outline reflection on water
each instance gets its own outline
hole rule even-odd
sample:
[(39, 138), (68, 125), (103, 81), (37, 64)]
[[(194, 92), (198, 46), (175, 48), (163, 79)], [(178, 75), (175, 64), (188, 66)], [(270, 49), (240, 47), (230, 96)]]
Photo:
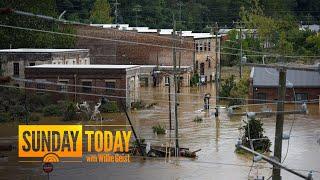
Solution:
[[(178, 108), (180, 147), (187, 147), (193, 150), (202, 149), (197, 153), (199, 157), (193, 160), (189, 159), (181, 158), (177, 160), (173, 157), (171, 162), (166, 163), (164, 159), (149, 159), (145, 161), (136, 158), (132, 163), (126, 164), (99, 164), (77, 163), (64, 163), (56, 164), (51, 175), (51, 179), (86, 179), (94, 177), (96, 179), (176, 179), (248, 179), (248, 174), (252, 160), (252, 156), (238, 155), (234, 153), (236, 139), (240, 136), (238, 128), (243, 124), (241, 117), (235, 117), (229, 118), (223, 108), (218, 118), (214, 118), (214, 110), (207, 112), (200, 111), (203, 107), (203, 98), (197, 94), (210, 92), (213, 96), (215, 94), (213, 86), (196, 88), (182, 88), (182, 94), (190, 94), (178, 96), (180, 104)], [(288, 134), (292, 120), (295, 120), (289, 147), (288, 159), (284, 162), (291, 168), (305, 170), (320, 170), (320, 144), (316, 141), (320, 139), (320, 123), (319, 106), (315, 104), (308, 106), (309, 110), (309, 115), (289, 115), (285, 117), (284, 132)], [(159, 123), (163, 124), (169, 127), (169, 117), (167, 87), (157, 88), (145, 87), (141, 93), (142, 99), (148, 99), (146, 101), (151, 103), (150, 98), (159, 103), (154, 108), (139, 111), (135, 111), (130, 114), (139, 137), (146, 139), (147, 142), (160, 145), (169, 142), (170, 140), (168, 135), (155, 135), (152, 131), (152, 126)], [(46, 179), (47, 177), (42, 173), (41, 164), (35, 164), (17, 163), (17, 151), (3, 153), (9, 156), (9, 162), (0, 162), (0, 178), (9, 179)], [(267, 178), (271, 175), (270, 164), (262, 162), (256, 163), (250, 175), (263, 175)], [(261, 118), (262, 122), (263, 120), (266, 135), (270, 137), (274, 142), (275, 121), (275, 117)], [(14, 137), (17, 133), (17, 124), (1, 124), (0, 131), (1, 137)], [(121, 123), (125, 122), (125, 115), (113, 114), (111, 118), (114, 119), (113, 123)], [(282, 175), (283, 179), (300, 179), (298, 178), (282, 170)], [(192, 121), (195, 116), (199, 116), (203, 117), (203, 123), (196, 123)], [(287, 149), (287, 141), (283, 142), (283, 155)], [(51, 120), (46, 124), (55, 124), (61, 121), (55, 120)], [(286, 109), (293, 109), (295, 105), (287, 105)], [(315, 175), (315, 179), (320, 179), (320, 173)], [(260, 110), (262, 107), (257, 107), (249, 110)], [(212, 97), (212, 106), (215, 105)], [(301, 172), (307, 174), (307, 172)]]

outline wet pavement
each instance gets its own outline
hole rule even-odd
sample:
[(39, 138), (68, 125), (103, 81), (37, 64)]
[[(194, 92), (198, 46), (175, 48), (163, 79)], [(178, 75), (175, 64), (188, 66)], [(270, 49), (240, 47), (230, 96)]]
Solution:
[[(214, 87), (209, 86), (199, 88), (182, 88), (182, 94), (179, 98), (179, 106), (178, 110), (180, 146), (189, 148), (193, 150), (201, 149), (196, 159), (178, 158), (173, 157), (169, 160), (152, 158), (145, 160), (138, 158), (133, 158), (133, 162), (126, 164), (78, 163), (60, 163), (54, 165), (54, 171), (50, 174), (50, 179), (105, 179), (214, 179), (248, 179), (249, 170), (252, 163), (252, 156), (248, 155), (239, 155), (234, 152), (236, 140), (240, 135), (239, 129), (243, 124), (243, 117), (229, 117), (223, 108), (218, 119), (214, 117), (214, 110), (207, 112), (200, 111), (203, 107), (203, 97), (198, 95), (209, 92), (214, 95)], [(320, 140), (320, 117), (318, 104), (308, 105), (309, 111), (309, 115), (289, 115), (285, 117), (284, 132), (288, 133), (293, 119), (294, 123), (288, 154), (285, 163), (288, 167), (299, 170), (300, 173), (308, 174), (307, 170), (315, 170), (320, 171), (320, 142), (316, 142)], [(152, 131), (152, 126), (159, 123), (169, 127), (169, 116), (167, 87), (161, 88), (142, 88), (141, 99), (149, 103), (157, 101), (157, 105), (150, 109), (130, 112), (130, 116), (137, 131), (139, 137), (145, 139), (153, 144), (162, 145), (170, 142), (169, 134), (165, 135), (155, 135)], [(42, 165), (38, 163), (26, 164), (28, 163), (18, 163), (17, 151), (3, 153), (8, 155), (8, 162), (0, 162), (0, 179), (46, 179), (47, 177), (42, 171)], [(272, 171), (269, 164), (264, 162), (255, 163), (250, 175), (263, 175), (266, 179), (270, 176)], [(14, 138), (17, 131), (17, 124), (0, 124), (0, 131), (1, 138)], [(275, 120), (275, 116), (261, 119), (264, 124), (265, 134), (274, 142)], [(110, 115), (114, 122), (125, 122), (125, 116), (117, 114)], [(283, 179), (301, 179), (282, 170), (282, 175)], [(197, 116), (203, 117), (203, 123), (198, 123), (193, 122), (193, 118)], [(287, 149), (287, 141), (283, 141), (283, 157)], [(47, 120), (42, 123), (55, 124), (58, 120)], [(315, 179), (320, 179), (320, 173), (315, 173)], [(294, 105), (289, 105), (285, 107), (290, 109), (294, 108)], [(261, 108), (256, 106), (255, 111)], [(172, 121), (174, 125), (174, 120), (172, 115)], [(174, 130), (171, 135), (174, 136)]]

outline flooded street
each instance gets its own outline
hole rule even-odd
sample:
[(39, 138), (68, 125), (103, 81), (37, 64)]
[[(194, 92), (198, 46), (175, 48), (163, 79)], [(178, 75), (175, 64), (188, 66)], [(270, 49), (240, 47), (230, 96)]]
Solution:
[[(133, 162), (126, 164), (80, 163), (64, 163), (54, 164), (54, 171), (50, 174), (50, 179), (75, 179), (82, 180), (91, 178), (96, 179), (205, 179), (248, 179), (249, 170), (252, 163), (252, 156), (246, 155), (239, 155), (234, 152), (236, 140), (240, 135), (239, 129), (243, 124), (243, 117), (234, 117), (230, 118), (227, 116), (226, 109), (222, 109), (219, 118), (214, 117), (214, 109), (207, 112), (200, 111), (203, 107), (203, 98), (198, 94), (210, 93), (215, 94), (214, 88), (210, 86), (197, 88), (182, 88), (181, 96), (178, 98), (180, 104), (178, 108), (180, 147), (185, 147), (194, 150), (201, 149), (196, 159), (178, 158), (172, 157), (170, 161), (163, 158), (147, 158), (147, 160), (143, 160), (139, 158), (132, 158)], [(294, 124), (287, 157), (285, 163), (291, 168), (305, 174), (310, 170), (320, 171), (320, 116), (318, 104), (308, 105), (309, 111), (309, 115), (289, 115), (285, 117), (284, 133), (288, 133), (292, 122), (294, 119)], [(131, 112), (130, 116), (136, 129), (138, 136), (153, 144), (162, 145), (170, 142), (169, 135), (155, 135), (152, 131), (152, 126), (159, 123), (165, 125), (169, 130), (168, 90), (166, 86), (161, 88), (144, 88), (141, 92), (141, 99), (148, 103), (157, 102), (154, 108)], [(0, 162), (0, 179), (47, 179), (47, 175), (42, 172), (42, 167), (41, 163), (18, 163), (17, 151), (5, 152), (3, 154), (8, 155), (9, 162)], [(10, 141), (5, 139), (14, 138), (17, 131), (17, 124), (1, 124), (0, 131), (2, 141)], [(262, 175), (267, 179), (271, 174), (270, 164), (263, 162), (255, 163), (250, 174), (253, 175)], [(274, 143), (275, 120), (275, 116), (261, 119), (264, 124), (265, 133)], [(116, 119), (115, 122), (120, 123), (125, 122), (125, 117), (122, 112), (122, 115), (114, 114), (110, 118)], [(282, 170), (282, 178), (285, 180), (289, 179), (294, 180), (299, 178)], [(199, 123), (193, 122), (193, 118), (197, 116), (203, 117), (203, 122)], [(287, 150), (287, 145), (288, 141), (283, 140), (283, 158)], [(320, 173), (315, 173), (314, 179), (320, 179)], [(55, 120), (54, 123), (46, 121), (44, 123), (53, 124), (60, 121)], [(172, 113), (172, 122), (174, 127), (174, 117)], [(290, 105), (286, 108), (294, 108), (294, 105)], [(172, 138), (174, 135), (174, 131), (172, 131)]]

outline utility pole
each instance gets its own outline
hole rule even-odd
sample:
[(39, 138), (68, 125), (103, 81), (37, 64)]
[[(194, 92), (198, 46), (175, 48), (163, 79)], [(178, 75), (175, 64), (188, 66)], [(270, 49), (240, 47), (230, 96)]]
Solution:
[(120, 3), (118, 3), (118, 0), (116, 0), (115, 3), (113, 3), (115, 7), (115, 21), (117, 28), (118, 26), (118, 5), (120, 5)]
[(241, 63), (243, 55), (243, 51), (242, 40), (242, 25), (240, 20), (240, 28), (239, 26), (240, 30), (240, 36), (239, 34), (240, 45), (240, 64), (239, 69), (240, 67), (239, 72), (239, 76), (241, 80), (242, 76), (242, 63)]
[(176, 23), (174, 15), (173, 16), (173, 56), (174, 74), (174, 101), (175, 121), (175, 138), (176, 152), (176, 156), (179, 156), (179, 148), (178, 131), (178, 120), (177, 103), (177, 75), (176, 77), (177, 71), (176, 53)]
[[(182, 7), (183, 3), (180, 1), (178, 2), (179, 10), (179, 24), (180, 30), (179, 32), (180, 46), (181, 47), (183, 43), (182, 42), (182, 32), (181, 28), (182, 24)], [(177, 92), (180, 93), (181, 87), (181, 78), (179, 73), (178, 77), (178, 88)], [(179, 72), (181, 71), (181, 55), (182, 57), (181, 48), (179, 51)]]
[(169, 78), (171, 78), (169, 75), (168, 80), (168, 85), (169, 83), (168, 91), (169, 105), (169, 135), (171, 141), (172, 122), (172, 118), (171, 105), (171, 79)]
[(246, 66), (260, 67), (269, 68), (275, 68), (279, 70), (279, 78), (278, 99), (277, 105), (276, 120), (275, 142), (274, 151), (274, 155), (276, 163), (272, 162), (273, 166), (273, 172), (272, 179), (275, 180), (281, 180), (281, 172), (280, 168), (284, 168), (283, 167), (278, 165), (281, 164), (282, 147), (283, 133), (284, 114), (298, 114), (302, 113), (301, 111), (297, 111), (289, 112), (284, 111), (284, 105), (286, 90), (286, 73), (287, 69), (306, 71), (312, 71), (319, 72), (320, 68), (318, 67), (298, 66), (274, 65), (259, 64), (249, 63), (245, 63)]
[(216, 96), (216, 106), (215, 110), (216, 108), (215, 116), (218, 117), (219, 115), (219, 110), (218, 106), (219, 100), (219, 86), (220, 76), (219, 69), (220, 63), (218, 59), (218, 39), (217, 35), (218, 29), (218, 23), (216, 22), (214, 27), (215, 37), (215, 62), (216, 60), (215, 67), (215, 80)]
[[(181, 79), (180, 75), (181, 69), (181, 55), (182, 57), (181, 48), (179, 51), (179, 62), (178, 66), (179, 64), (179, 68), (178, 83), (178, 88), (177, 92), (180, 93), (181, 89)], [(180, 28), (179, 34), (180, 44), (180, 49), (182, 45), (183, 44), (182, 41), (182, 32)]]
[(138, 19), (137, 21), (138, 16), (138, 12), (142, 11), (141, 10), (141, 5), (138, 5), (134, 6), (133, 10), (135, 13), (135, 22), (137, 28), (138, 26)]
[[(283, 129), (284, 117), (284, 113), (277, 113), (276, 118), (276, 123), (275, 140), (274, 153), (274, 157), (281, 163), (282, 146)], [(284, 105), (286, 90), (286, 69), (284, 68), (280, 68), (279, 71), (279, 79), (278, 98), (279, 102), (277, 104), (277, 111), (279, 112), (283, 112), (284, 110)], [(275, 180), (281, 180), (281, 172), (280, 167), (279, 169), (277, 165), (273, 165), (273, 174), (272, 179)]]

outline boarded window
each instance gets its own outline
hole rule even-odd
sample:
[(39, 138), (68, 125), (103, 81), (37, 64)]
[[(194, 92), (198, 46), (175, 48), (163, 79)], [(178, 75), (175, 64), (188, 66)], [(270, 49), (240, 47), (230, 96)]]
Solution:
[(211, 42), (209, 40), (208, 45), (208, 51), (211, 51)]
[(82, 86), (82, 92), (87, 93), (93, 92), (92, 91), (92, 82), (90, 81), (83, 81), (82, 84), (83, 88)]
[(106, 84), (106, 92), (109, 93), (114, 93), (115, 89), (116, 86), (114, 81), (107, 81)]
[(260, 103), (265, 103), (267, 99), (267, 97), (266, 93), (258, 93), (256, 96), (257, 101), (255, 102)]

